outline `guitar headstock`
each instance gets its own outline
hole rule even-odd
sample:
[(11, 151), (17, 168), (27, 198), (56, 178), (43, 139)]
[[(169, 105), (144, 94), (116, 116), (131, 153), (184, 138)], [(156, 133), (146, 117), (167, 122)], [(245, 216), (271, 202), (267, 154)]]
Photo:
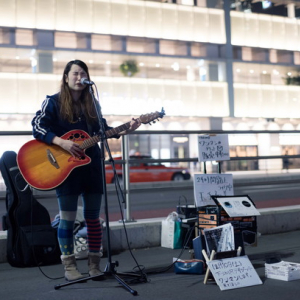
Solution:
[(163, 118), (163, 117), (165, 114), (165, 112), (163, 108), (162, 108), (161, 112), (156, 111), (156, 112), (143, 115), (142, 114), (139, 118), (141, 122), (141, 123), (146, 124), (150, 123), (149, 124), (151, 125), (150, 121), (151, 122), (155, 123), (155, 120), (159, 120), (159, 118)]

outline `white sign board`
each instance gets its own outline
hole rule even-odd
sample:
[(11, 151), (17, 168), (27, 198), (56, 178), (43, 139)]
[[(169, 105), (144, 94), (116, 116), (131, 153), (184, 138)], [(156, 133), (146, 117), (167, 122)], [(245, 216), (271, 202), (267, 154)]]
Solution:
[(195, 203), (196, 207), (199, 207), (209, 205), (217, 205), (211, 198), (212, 195), (221, 196), (230, 196), (234, 195), (233, 186), (233, 179), (232, 174), (194, 174), (194, 193)]
[(217, 161), (230, 160), (229, 149), (228, 135), (201, 135), (199, 136), (198, 137), (198, 151), (199, 153), (198, 158), (199, 162), (213, 161)]
[(245, 287), (250, 286), (262, 284), (262, 282), (255, 270), (248, 257), (246, 256), (239, 256), (241, 257), (236, 257), (217, 260), (213, 260), (208, 262), (208, 266), (214, 277), (216, 282), (221, 290), (226, 290)]
[(214, 199), (216, 199), (224, 209), (230, 217), (254, 216), (260, 215), (259, 211), (256, 208), (253, 204), (251, 200), (246, 196), (226, 197), (219, 197), (215, 196)]

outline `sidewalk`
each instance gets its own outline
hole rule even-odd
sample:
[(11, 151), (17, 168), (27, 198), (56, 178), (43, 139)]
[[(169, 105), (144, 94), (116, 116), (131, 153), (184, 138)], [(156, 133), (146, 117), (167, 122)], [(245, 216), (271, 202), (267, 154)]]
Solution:
[[(134, 296), (129, 292), (113, 278), (102, 281), (89, 281), (85, 283), (75, 284), (55, 290), (53, 286), (65, 283), (64, 279), (50, 279), (46, 277), (56, 278), (63, 275), (63, 269), (61, 265), (45, 266), (41, 268), (45, 275), (37, 267), (31, 268), (13, 268), (7, 263), (0, 264), (0, 299), (11, 300), (50, 300), (54, 299), (73, 300), (81, 299), (94, 300), (98, 299), (105, 300), (124, 300), (137, 298), (145, 300), (170, 299), (174, 300), (191, 299), (202, 299), (206, 300), (224, 298), (232, 300), (238, 299), (249, 300), (247, 299), (263, 300), (271, 298), (273, 300), (298, 299), (300, 292), (300, 280), (288, 282), (264, 278), (265, 269), (264, 265), (266, 258), (280, 256), (282, 260), (300, 263), (300, 244), (299, 240), (300, 230), (291, 232), (271, 235), (263, 235), (258, 238), (258, 247), (247, 247), (245, 252), (264, 284), (249, 287), (223, 291), (214, 283), (203, 284), (204, 275), (181, 275), (175, 274), (172, 267), (169, 271), (162, 272), (172, 263), (172, 258), (179, 256), (180, 250), (175, 250), (158, 247), (133, 250), (132, 253), (140, 266), (147, 273), (148, 283), (129, 283), (130, 287), (137, 291), (138, 295)], [(125, 251), (112, 256), (112, 261), (118, 261), (120, 266), (115, 269), (119, 272), (132, 272), (136, 264), (129, 251)], [(79, 260), (78, 264), (81, 272), (85, 272), (87, 268), (87, 260)], [(108, 262), (105, 256), (100, 263), (102, 271)], [(183, 254), (182, 258), (190, 258), (187, 249)]]

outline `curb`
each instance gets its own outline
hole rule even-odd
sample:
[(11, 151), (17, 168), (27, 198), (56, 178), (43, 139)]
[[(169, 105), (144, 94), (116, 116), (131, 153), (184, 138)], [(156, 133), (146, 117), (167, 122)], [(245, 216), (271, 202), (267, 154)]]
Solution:
[[(125, 231), (122, 223), (118, 222), (110, 222), (110, 232), (111, 250), (114, 251), (120, 252), (128, 249), (128, 243), (131, 249), (134, 249), (156, 247), (161, 245), (161, 221), (165, 218), (155, 218), (151, 219), (143, 219), (132, 222), (125, 223), (126, 227), (126, 231)], [(258, 209), (261, 215), (257, 217), (258, 232), (263, 235), (275, 234), (280, 233), (298, 230), (300, 229), (300, 205), (296, 205), (294, 206), (289, 206), (276, 208)], [(6, 235), (7, 235), (5, 231), (0, 231), (0, 263), (7, 262), (6, 255), (7, 244)], [(106, 246), (106, 235), (104, 230), (103, 239), (104, 251)]]

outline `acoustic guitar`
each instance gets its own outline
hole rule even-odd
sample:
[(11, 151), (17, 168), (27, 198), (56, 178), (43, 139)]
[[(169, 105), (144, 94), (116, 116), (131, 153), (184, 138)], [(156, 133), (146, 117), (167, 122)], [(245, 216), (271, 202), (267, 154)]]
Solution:
[[(17, 155), (17, 163), (21, 173), (27, 183), (37, 190), (50, 190), (55, 188), (65, 181), (69, 175), (75, 168), (89, 164), (91, 161), (90, 157), (86, 155), (82, 157), (74, 157), (67, 151), (56, 145), (49, 145), (38, 140), (31, 140), (23, 145), (20, 149)], [(100, 141), (100, 136), (96, 135), (91, 138), (88, 133), (82, 130), (73, 130), (64, 134), (61, 138), (66, 140), (70, 140), (80, 145), (80, 148), (85, 151), (88, 148), (94, 145)], [(144, 124), (150, 123), (163, 117), (165, 114), (164, 110), (161, 111), (143, 115), (139, 117), (140, 122)], [(130, 126), (130, 121), (115, 128), (106, 131), (104, 135), (108, 138), (128, 129)]]

